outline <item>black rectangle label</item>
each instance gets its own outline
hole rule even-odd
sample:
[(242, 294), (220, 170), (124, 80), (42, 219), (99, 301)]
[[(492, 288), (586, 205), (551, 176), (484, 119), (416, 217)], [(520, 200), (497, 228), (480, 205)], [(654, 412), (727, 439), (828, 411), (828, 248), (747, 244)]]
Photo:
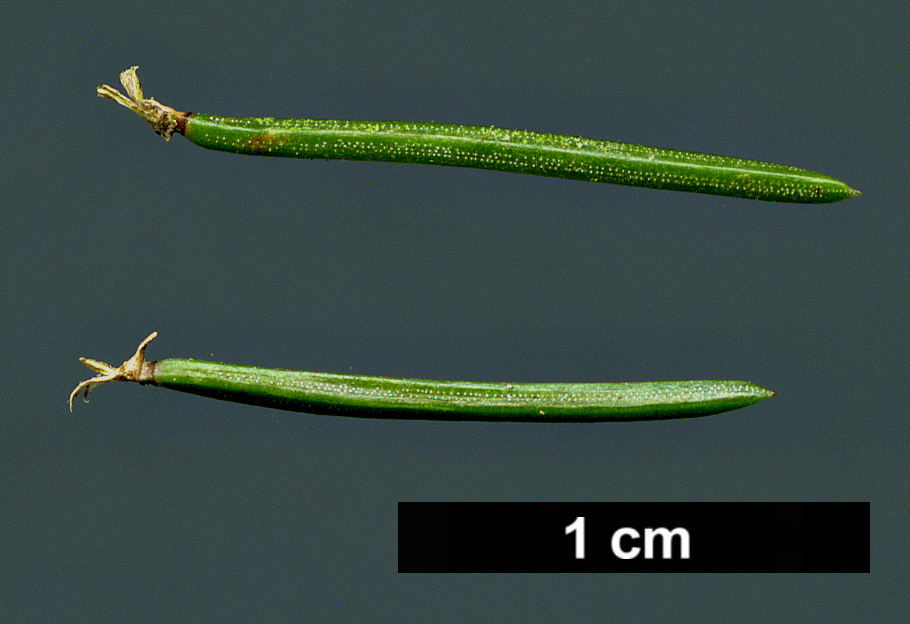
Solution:
[(399, 572), (839, 572), (870, 572), (870, 503), (424, 503), (400, 502), (399, 507)]

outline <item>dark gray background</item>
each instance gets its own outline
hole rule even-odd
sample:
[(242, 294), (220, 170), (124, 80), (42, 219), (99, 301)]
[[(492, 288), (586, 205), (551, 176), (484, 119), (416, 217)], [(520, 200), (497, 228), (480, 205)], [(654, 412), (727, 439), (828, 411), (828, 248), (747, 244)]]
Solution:
[[(202, 621), (727, 621), (824, 622), (893, 621), (904, 616), (907, 572), (907, 172), (907, 4), (895, 2), (711, 2), (542, 3), (514, 2), (222, 3), (102, 3), (8, 8), (4, 18), (2, 291), (4, 408), (0, 417), (0, 620), (5, 622)], [(872, 575), (555, 575), (397, 575), (396, 502), (401, 501), (872, 501)], [(201, 150), (179, 137), (165, 144), (136, 116), (93, 93), (135, 63), (148, 95), (183, 110), (243, 116), (429, 120), (539, 130), (769, 160), (825, 172), (865, 192), (859, 198), (824, 207), (776, 204), (477, 171), (401, 165), (246, 158)], [(310, 370), (467, 380), (576, 381), (742, 378), (773, 388), (780, 396), (741, 411), (693, 421), (573, 426), (377, 422), (274, 412), (127, 384), (104, 387), (68, 413), (67, 393), (90, 373), (76, 359), (85, 355), (118, 365), (152, 329), (160, 332), (149, 357), (185, 357)]]

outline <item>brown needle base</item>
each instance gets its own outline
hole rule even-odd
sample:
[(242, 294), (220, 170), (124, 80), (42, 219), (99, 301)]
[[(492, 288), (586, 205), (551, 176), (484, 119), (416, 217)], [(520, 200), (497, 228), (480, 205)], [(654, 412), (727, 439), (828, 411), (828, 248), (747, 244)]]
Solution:
[(71, 412), (73, 400), (80, 392), (84, 391), (83, 400), (87, 402), (90, 391), (99, 384), (115, 381), (132, 381), (142, 383), (151, 383), (154, 369), (154, 362), (148, 363), (145, 360), (144, 352), (149, 343), (157, 336), (157, 332), (153, 332), (139, 345), (134, 355), (117, 369), (103, 362), (87, 358), (79, 358), (83, 363), (99, 375), (81, 382), (73, 391), (68, 399)]

